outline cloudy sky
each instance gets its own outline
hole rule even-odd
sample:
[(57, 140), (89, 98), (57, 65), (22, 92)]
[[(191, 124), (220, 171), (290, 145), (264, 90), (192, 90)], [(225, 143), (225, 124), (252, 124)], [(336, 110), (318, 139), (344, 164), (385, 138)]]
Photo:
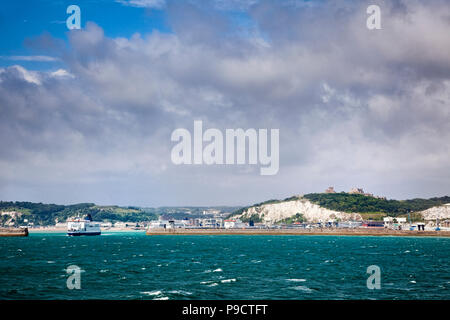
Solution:
[[(200, 0), (34, 1), (3, 1), (0, 11), (0, 199), (60, 203), (94, 202), (100, 204), (155, 206), (168, 205), (244, 205), (275, 198), (282, 198), (301, 193), (320, 192), (332, 185), (339, 191), (357, 187), (376, 194), (398, 199), (450, 195), (450, 7), (447, 0), (331, 1)], [(193, 120), (202, 120), (204, 128), (280, 129), (280, 170), (275, 176), (260, 176), (259, 165), (174, 165), (171, 161), (171, 133), (178, 128), (193, 130)], [(381, 7), (381, 31), (366, 28), (367, 7), (375, 3)], [(81, 29), (68, 31), (66, 7), (75, 3), (81, 8)]]

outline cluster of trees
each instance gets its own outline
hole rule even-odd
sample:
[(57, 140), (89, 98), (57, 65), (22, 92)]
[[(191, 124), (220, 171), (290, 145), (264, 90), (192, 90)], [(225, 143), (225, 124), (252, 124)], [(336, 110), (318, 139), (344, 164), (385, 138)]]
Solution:
[(300, 222), (301, 223), (306, 222), (306, 219), (302, 213), (296, 213), (295, 215), (288, 218), (286, 218), (280, 221), (279, 223), (286, 224), (291, 224), (296, 222)]
[(242, 222), (247, 223), (251, 221), (255, 222), (253, 223), (258, 223), (263, 222), (262, 217), (255, 213), (249, 216), (244, 216), (241, 218), (240, 218)]
[(359, 194), (351, 194), (342, 192), (340, 193), (316, 193), (306, 194), (304, 197), (314, 203), (331, 210), (347, 212), (372, 213), (381, 213), (388, 214), (392, 216), (403, 215), (409, 212), (415, 212), (425, 210), (434, 206), (438, 206), (450, 202), (450, 196), (421, 199), (419, 198), (407, 200), (387, 200)]

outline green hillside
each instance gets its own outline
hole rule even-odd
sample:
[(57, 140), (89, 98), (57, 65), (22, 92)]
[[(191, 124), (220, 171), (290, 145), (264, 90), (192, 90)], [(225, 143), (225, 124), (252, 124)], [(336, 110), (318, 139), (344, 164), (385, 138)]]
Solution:
[(383, 213), (391, 216), (395, 216), (407, 214), (409, 212), (416, 212), (421, 211), (450, 202), (450, 198), (449, 196), (426, 199), (417, 198), (408, 200), (393, 200), (381, 199), (369, 196), (358, 194), (343, 193), (313, 193), (304, 195), (304, 198), (325, 208), (333, 210), (346, 212), (371, 213)]
[[(15, 211), (23, 214), (15, 220), (15, 226), (26, 224), (23, 220), (27, 219), (29, 223), (43, 226), (55, 224), (57, 222), (64, 222), (67, 218), (79, 216), (83, 217), (90, 213), (92, 218), (97, 221), (109, 221), (113, 222), (122, 221), (132, 221), (130, 222), (147, 221), (157, 219), (156, 213), (150, 209), (144, 209), (133, 207), (103, 206), (99, 206), (92, 203), (85, 203), (70, 205), (61, 205), (26, 202), (10, 202), (0, 201), (0, 211)], [(0, 219), (0, 225), (3, 225), (10, 217), (4, 214)]]

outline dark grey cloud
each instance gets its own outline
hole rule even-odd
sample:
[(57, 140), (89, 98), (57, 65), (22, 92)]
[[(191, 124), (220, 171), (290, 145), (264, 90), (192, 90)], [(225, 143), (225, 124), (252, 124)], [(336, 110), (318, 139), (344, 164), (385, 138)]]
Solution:
[[(202, 5), (195, 1), (183, 3), (167, 2), (166, 7), (174, 34), (153, 33), (123, 38), (108, 38), (96, 23), (86, 23), (86, 29), (68, 32), (69, 47), (46, 35), (27, 43), (63, 60), (65, 71), (33, 71), (17, 66), (0, 69), (0, 165), (0, 192), (2, 198), (60, 202), (90, 201), (108, 203), (152, 205), (205, 204), (243, 204), (304, 192), (320, 191), (333, 184), (339, 190), (359, 186), (376, 193), (399, 198), (449, 194), (450, 116), (450, 40), (448, 36), (450, 9), (444, 1), (398, 1), (379, 1), (382, 11), (382, 30), (369, 31), (365, 26), (367, 2), (330, 1), (318, 2), (288, 1), (251, 1)], [(178, 127), (191, 129), (195, 119), (203, 120), (205, 128), (280, 128), (280, 170), (277, 176), (261, 177), (256, 166), (173, 166), (170, 161), (170, 133)], [(225, 10), (244, 10), (253, 21), (245, 31), (234, 23)]]

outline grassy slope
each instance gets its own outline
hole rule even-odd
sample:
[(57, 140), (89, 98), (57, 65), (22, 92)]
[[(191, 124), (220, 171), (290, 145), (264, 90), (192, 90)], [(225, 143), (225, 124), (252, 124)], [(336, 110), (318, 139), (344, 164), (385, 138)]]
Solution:
[(450, 202), (450, 197), (445, 197), (425, 199), (393, 200), (380, 199), (368, 196), (358, 194), (340, 193), (329, 194), (323, 193), (314, 193), (303, 196), (312, 202), (329, 209), (338, 211), (349, 212), (356, 212), (368, 215), (385, 214), (385, 215), (396, 216), (404, 215), (410, 212), (416, 212), (425, 210), (434, 206), (438, 206)]

